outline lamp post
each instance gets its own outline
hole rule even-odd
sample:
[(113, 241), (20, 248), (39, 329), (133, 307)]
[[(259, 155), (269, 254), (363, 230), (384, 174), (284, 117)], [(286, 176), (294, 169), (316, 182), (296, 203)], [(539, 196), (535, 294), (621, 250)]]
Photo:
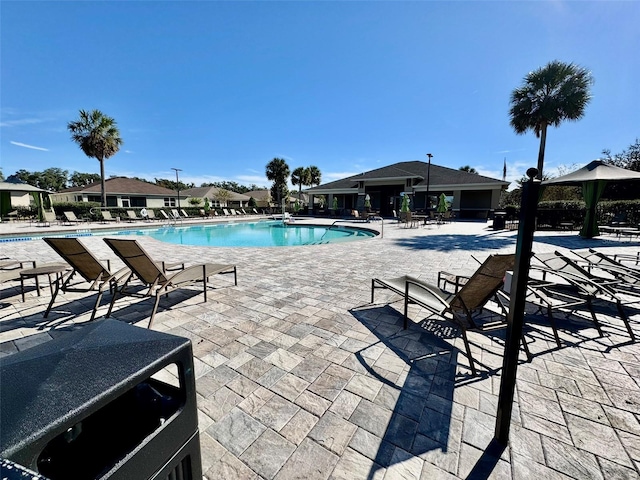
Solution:
[(176, 181), (177, 195), (177, 199), (178, 209), (180, 209), (180, 200), (179, 196), (180, 194), (179, 181), (178, 172), (183, 170), (181, 169), (171, 167), (173, 168), (170, 168), (176, 172)]
[(430, 210), (430, 198), (429, 194), (430, 186), (430, 171), (431, 159), (433, 155), (430, 153), (425, 154), (428, 158), (427, 182), (427, 195), (426, 193), (427, 199), (427, 209)]

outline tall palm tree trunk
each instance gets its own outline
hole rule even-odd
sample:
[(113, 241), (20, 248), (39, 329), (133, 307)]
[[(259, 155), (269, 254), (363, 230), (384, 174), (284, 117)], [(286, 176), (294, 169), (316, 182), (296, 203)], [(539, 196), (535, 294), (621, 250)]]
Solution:
[(541, 126), (540, 135), (540, 145), (539, 150), (537, 167), (538, 169), (538, 173), (537, 178), (542, 181), (543, 175), (543, 170), (545, 150), (546, 144), (547, 128), (547, 124), (543, 123)]
[(105, 172), (104, 174), (104, 159), (102, 156), (99, 160), (100, 164), (101, 186), (101, 204), (102, 208), (107, 206), (106, 195)]

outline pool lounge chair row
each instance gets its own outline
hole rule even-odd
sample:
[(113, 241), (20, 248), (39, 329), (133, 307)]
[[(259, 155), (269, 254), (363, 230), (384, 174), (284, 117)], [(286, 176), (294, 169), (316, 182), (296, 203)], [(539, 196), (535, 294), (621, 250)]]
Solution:
[[(45, 237), (44, 241), (71, 267), (71, 272), (67, 274), (56, 287), (43, 317), (48, 316), (59, 292), (96, 292), (97, 296), (91, 315), (93, 321), (103, 296), (107, 289), (113, 294), (106, 316), (110, 316), (118, 297), (128, 294), (145, 297), (156, 297), (150, 316), (148, 328), (152, 326), (161, 296), (175, 289), (182, 288), (201, 283), (205, 302), (207, 301), (207, 288), (210, 284), (209, 277), (219, 274), (234, 274), (234, 285), (238, 285), (236, 265), (205, 263), (189, 266), (182, 264), (171, 267), (161, 262), (155, 262), (136, 240), (104, 238), (104, 240), (114, 253), (121, 259), (125, 266), (114, 272), (108, 260), (105, 264), (94, 256), (77, 237), (61, 238)], [(131, 282), (135, 280), (144, 286), (142, 293), (130, 291)], [(16, 272), (10, 271), (12, 280), (16, 279)], [(19, 279), (20, 269), (16, 269)]]
[[(526, 293), (527, 301), (540, 310), (545, 311), (558, 348), (562, 347), (554, 314), (560, 311), (572, 313), (579, 307), (586, 308), (600, 336), (604, 334), (592, 304), (596, 301), (612, 302), (632, 341), (636, 340), (624, 304), (640, 301), (640, 269), (635, 269), (631, 266), (625, 266), (613, 258), (592, 250), (587, 252), (572, 252), (577, 257), (575, 261), (559, 252), (535, 255), (536, 260), (530, 267), (530, 276)], [(408, 304), (418, 304), (440, 319), (454, 324), (460, 331), (472, 373), (476, 376), (477, 372), (467, 333), (470, 330), (482, 330), (487, 327), (478, 324), (475, 318), (492, 299), (505, 318), (508, 314), (509, 296), (501, 289), (508, 270), (514, 270), (515, 255), (490, 255), (471, 276), (458, 275), (455, 283), (445, 283), (444, 289), (409, 275), (388, 279), (373, 278), (371, 284), (371, 303), (375, 302), (375, 290), (380, 289), (389, 289), (404, 298), (404, 329), (408, 327)], [(531, 354), (523, 336), (522, 346), (529, 359)], [(448, 285), (456, 289), (453, 293), (447, 290)], [(495, 322), (489, 328), (495, 328)]]

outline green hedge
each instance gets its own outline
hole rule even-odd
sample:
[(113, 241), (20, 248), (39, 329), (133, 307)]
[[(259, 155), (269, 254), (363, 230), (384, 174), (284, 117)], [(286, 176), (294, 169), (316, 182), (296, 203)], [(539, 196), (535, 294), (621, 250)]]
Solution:
[[(539, 228), (558, 228), (560, 223), (571, 222), (577, 226), (583, 224), (586, 213), (586, 206), (584, 201), (545, 201), (538, 204), (538, 224)], [(613, 222), (624, 222), (630, 225), (640, 225), (640, 200), (619, 200), (617, 201), (602, 201), (598, 203), (596, 212), (598, 224), (603, 225), (611, 224)], [(519, 214), (520, 206), (511, 205), (504, 207), (507, 214), (507, 219), (517, 219)]]

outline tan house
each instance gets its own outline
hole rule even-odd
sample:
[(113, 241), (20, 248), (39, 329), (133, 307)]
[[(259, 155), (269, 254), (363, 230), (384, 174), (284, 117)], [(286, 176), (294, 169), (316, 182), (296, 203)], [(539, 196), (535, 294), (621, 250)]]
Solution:
[(262, 190), (255, 190), (244, 193), (255, 200), (257, 207), (262, 208), (269, 208), (271, 205), (271, 195), (268, 189)]
[(208, 198), (211, 207), (223, 207), (242, 208), (247, 206), (250, 199), (250, 196), (226, 190), (230, 196), (226, 199), (221, 197), (219, 193), (221, 189), (214, 187), (198, 187), (189, 189), (184, 192), (186, 194), (191, 198), (197, 198), (201, 200), (200, 206), (204, 206), (204, 198)]
[(34, 202), (33, 195), (38, 195), (42, 193), (48, 193), (47, 191), (26, 183), (0, 182), (0, 219), (19, 207), (29, 207), (36, 202)]
[[(105, 185), (107, 200), (107, 207), (137, 208), (175, 208), (188, 206), (187, 199), (189, 195), (180, 190), (179, 202), (176, 191), (138, 180), (124, 177), (113, 177), (105, 180)], [(74, 187), (51, 194), (51, 198), (54, 203), (67, 202), (101, 202), (101, 182), (99, 181), (88, 186), (80, 187)]]

